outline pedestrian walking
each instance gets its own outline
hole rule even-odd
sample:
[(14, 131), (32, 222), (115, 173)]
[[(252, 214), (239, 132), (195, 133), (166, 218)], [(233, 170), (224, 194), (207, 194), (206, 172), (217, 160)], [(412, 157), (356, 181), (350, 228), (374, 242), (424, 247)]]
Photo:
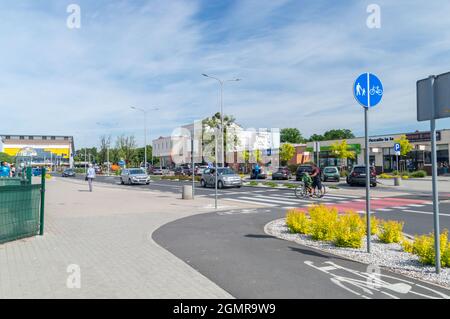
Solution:
[(0, 177), (10, 177), (11, 171), (10, 173), (10, 168), (7, 162), (6, 163), (5, 161), (1, 163), (0, 168)]
[(94, 180), (96, 176), (95, 169), (94, 169), (92, 164), (89, 164), (89, 168), (88, 168), (86, 176), (86, 180), (88, 181), (89, 187), (89, 191), (92, 192), (93, 190), (93, 180)]

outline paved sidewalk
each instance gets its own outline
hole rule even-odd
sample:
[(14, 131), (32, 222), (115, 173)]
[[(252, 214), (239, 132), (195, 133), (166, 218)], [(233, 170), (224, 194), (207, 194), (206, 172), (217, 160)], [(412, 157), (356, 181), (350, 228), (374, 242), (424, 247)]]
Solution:
[[(212, 210), (213, 200), (205, 198), (199, 198), (194, 201), (182, 201), (181, 196), (168, 193), (100, 184), (95, 184), (93, 193), (87, 192), (87, 184), (81, 181), (54, 178), (48, 181), (47, 190), (45, 236), (30, 238), (0, 245), (0, 298), (231, 298), (232, 296), (185, 263), (155, 243), (151, 237), (152, 233), (162, 225), (177, 219), (200, 213), (205, 213)], [(245, 208), (245, 204), (233, 204), (224, 208)], [(81, 288), (68, 288), (67, 281), (71, 287), (76, 287), (80, 282)], [(80, 276), (78, 281), (78, 267)]]

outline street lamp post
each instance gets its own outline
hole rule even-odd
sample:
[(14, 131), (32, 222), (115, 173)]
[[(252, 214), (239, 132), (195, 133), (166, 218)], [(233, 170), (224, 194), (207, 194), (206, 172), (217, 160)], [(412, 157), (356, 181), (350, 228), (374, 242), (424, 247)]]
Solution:
[(136, 111), (141, 111), (144, 115), (144, 163), (145, 171), (147, 171), (147, 127), (146, 120), (147, 112), (150, 111), (155, 111), (160, 109), (156, 108), (155, 108), (148, 110), (132, 106), (131, 109), (138, 110)]
[[(222, 80), (218, 78), (205, 74), (201, 74), (205, 77), (210, 78), (215, 80), (219, 83), (220, 87), (220, 106), (221, 126), (221, 157), (222, 161), (221, 162), (223, 167), (225, 166), (224, 145), (224, 133), (223, 112), (223, 86), (225, 82), (237, 82), (242, 80), (238, 78), (227, 80)], [(216, 165), (217, 167), (217, 162)]]

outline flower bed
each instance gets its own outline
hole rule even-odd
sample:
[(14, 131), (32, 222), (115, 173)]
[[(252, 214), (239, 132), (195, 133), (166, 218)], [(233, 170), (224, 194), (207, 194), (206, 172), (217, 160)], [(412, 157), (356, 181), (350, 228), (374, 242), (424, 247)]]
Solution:
[[(351, 212), (340, 215), (334, 209), (323, 206), (313, 206), (308, 209), (309, 214), (298, 209), (288, 211), (286, 218), (280, 219), (267, 224), (265, 228), (266, 233), (282, 239), (293, 241), (303, 245), (308, 246), (364, 263), (385, 267), (395, 272), (419, 279), (450, 287), (450, 268), (443, 268), (439, 275), (435, 273), (434, 262), (434, 244), (432, 235), (416, 237), (414, 241), (406, 239), (402, 231), (403, 224), (395, 221), (381, 221), (377, 219), (371, 219), (372, 249), (372, 254), (366, 254), (366, 233), (365, 220), (355, 213)], [(441, 266), (449, 267), (450, 242), (449, 244), (446, 231), (441, 236)]]

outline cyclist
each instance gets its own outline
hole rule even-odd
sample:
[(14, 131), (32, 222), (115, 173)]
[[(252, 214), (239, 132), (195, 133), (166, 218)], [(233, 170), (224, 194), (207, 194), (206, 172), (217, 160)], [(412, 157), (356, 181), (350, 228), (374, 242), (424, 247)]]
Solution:
[(313, 190), (313, 186), (312, 188), (313, 181), (311, 177), (308, 172), (304, 172), (302, 178), (302, 182), (303, 182), (305, 187), (305, 191), (307, 192), (309, 196), (312, 196)]
[(313, 191), (316, 187), (319, 191), (320, 190), (322, 189), (321, 178), (320, 179), (321, 172), (319, 167), (314, 163), (311, 164), (312, 168), (311, 177), (313, 181), (312, 186)]

